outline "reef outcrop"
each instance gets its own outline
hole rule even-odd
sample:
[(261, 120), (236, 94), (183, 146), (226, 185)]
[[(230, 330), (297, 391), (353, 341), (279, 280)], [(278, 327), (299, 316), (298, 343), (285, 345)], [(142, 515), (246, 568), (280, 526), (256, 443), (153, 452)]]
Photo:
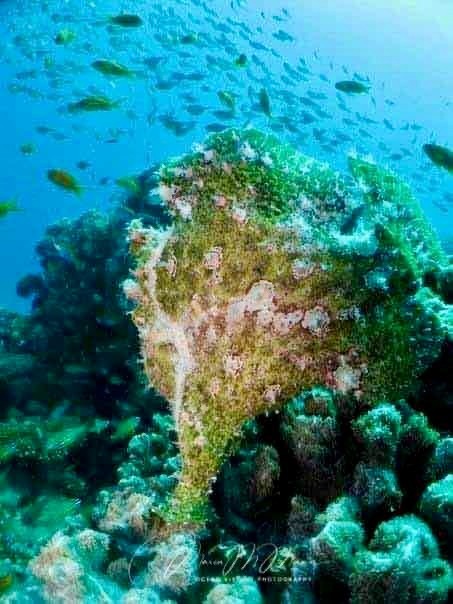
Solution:
[(453, 386), (452, 267), (407, 187), (395, 175), (355, 156), (350, 158), (351, 175), (343, 176), (264, 135), (251, 130), (223, 132), (189, 154), (143, 174), (133, 195), (107, 213), (92, 212), (50, 227), (36, 249), (42, 265), (41, 274), (25, 276), (18, 284), (19, 294), (33, 297), (29, 315), (0, 311), (0, 600), (6, 604), (92, 604), (100, 602), (171, 604), (223, 602), (273, 604), (406, 604), (447, 602), (453, 586), (451, 559), (453, 446), (451, 416)]

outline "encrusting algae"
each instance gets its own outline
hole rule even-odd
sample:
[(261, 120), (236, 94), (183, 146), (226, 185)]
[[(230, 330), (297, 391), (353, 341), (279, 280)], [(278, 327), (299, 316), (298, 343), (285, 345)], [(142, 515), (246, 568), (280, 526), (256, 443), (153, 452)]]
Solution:
[(307, 389), (322, 385), (365, 411), (384, 400), (395, 401), (410, 394), (416, 378), (438, 354), (443, 337), (453, 331), (451, 309), (427, 285), (433, 272), (447, 260), (407, 186), (391, 173), (357, 157), (349, 157), (351, 176), (344, 176), (255, 130), (229, 130), (211, 137), (190, 154), (161, 167), (159, 193), (174, 217), (173, 226), (164, 230), (146, 229), (136, 220), (129, 227), (130, 246), (137, 263), (133, 278), (124, 283), (125, 294), (136, 302), (133, 318), (140, 335), (144, 367), (152, 385), (170, 401), (178, 435), (182, 466), (179, 482), (162, 515), (169, 524), (203, 525), (208, 516), (208, 496), (223, 461), (237, 447), (244, 422), (258, 415), (279, 410), (290, 399)]

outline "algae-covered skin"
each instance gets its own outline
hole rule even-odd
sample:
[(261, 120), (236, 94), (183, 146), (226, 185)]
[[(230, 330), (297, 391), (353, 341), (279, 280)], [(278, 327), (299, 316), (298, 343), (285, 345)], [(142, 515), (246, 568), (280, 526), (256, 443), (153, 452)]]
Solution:
[(135, 220), (129, 228), (130, 247), (138, 262), (133, 278), (124, 283), (127, 295), (138, 303), (132, 316), (140, 334), (144, 367), (150, 381), (171, 403), (183, 465), (179, 482), (164, 514), (168, 522), (202, 524), (206, 517), (208, 494), (222, 462), (235, 448), (246, 420), (281, 408), (283, 404), (302, 391), (315, 386), (326, 387), (366, 409), (383, 400), (393, 401), (408, 395), (416, 378), (437, 355), (444, 335), (452, 332), (451, 309), (427, 286), (429, 274), (447, 261), (407, 186), (394, 175), (363, 159), (350, 157), (350, 175), (345, 176), (256, 130), (229, 130), (213, 136), (188, 155), (161, 167), (159, 193), (175, 218), (172, 227), (165, 230), (145, 229)]

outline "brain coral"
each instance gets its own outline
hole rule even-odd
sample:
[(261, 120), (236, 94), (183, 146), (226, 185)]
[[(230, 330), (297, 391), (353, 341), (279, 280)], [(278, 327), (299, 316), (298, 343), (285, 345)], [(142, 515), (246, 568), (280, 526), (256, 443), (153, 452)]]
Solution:
[(159, 193), (175, 219), (166, 230), (145, 229), (136, 220), (129, 227), (130, 248), (136, 257), (136, 271), (124, 285), (127, 295), (137, 302), (133, 317), (139, 333), (145, 370), (152, 385), (170, 401), (177, 429), (182, 465), (179, 482), (164, 514), (172, 523), (202, 523), (206, 517), (208, 493), (224, 459), (235, 449), (245, 420), (276, 410), (302, 390), (316, 386), (327, 387), (352, 403), (366, 409), (383, 400), (393, 401), (405, 396), (412, 390), (416, 378), (438, 353), (444, 335), (452, 330), (451, 310), (429, 286), (429, 276), (446, 262), (442, 252), (409, 189), (396, 176), (359, 157), (349, 157), (350, 175), (343, 176), (328, 167), (255, 130), (229, 130), (213, 136), (188, 155), (165, 164), (159, 171)]

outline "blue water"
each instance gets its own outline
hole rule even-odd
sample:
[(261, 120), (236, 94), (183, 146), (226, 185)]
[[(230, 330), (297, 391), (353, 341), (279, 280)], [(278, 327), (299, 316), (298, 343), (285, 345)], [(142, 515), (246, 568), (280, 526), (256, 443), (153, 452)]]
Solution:
[[(432, 165), (422, 152), (422, 145), (429, 141), (448, 146), (453, 144), (453, 5), (450, 0), (307, 0), (270, 1), (245, 0), (196, 2), (167, 0), (159, 3), (144, 1), (63, 2), (3, 0), (0, 4), (0, 105), (2, 118), (0, 188), (0, 201), (16, 197), (22, 210), (0, 220), (0, 249), (1, 275), (0, 306), (26, 311), (28, 302), (17, 297), (14, 286), (20, 277), (38, 268), (34, 247), (48, 225), (65, 217), (73, 218), (90, 208), (107, 209), (124, 195), (114, 179), (135, 174), (171, 155), (182, 153), (206, 136), (205, 125), (224, 121), (211, 113), (224, 109), (216, 94), (221, 89), (236, 94), (236, 118), (225, 121), (229, 125), (251, 124), (266, 131), (280, 115), (289, 117), (298, 131), (284, 129), (276, 135), (343, 170), (348, 152), (357, 150), (396, 170), (412, 185), (428, 216), (447, 246), (453, 223), (453, 176)], [(64, 107), (89, 92), (105, 94), (121, 103), (112, 112), (70, 115)], [(343, 98), (345, 109), (340, 109), (334, 85), (337, 80), (353, 78), (355, 73), (369, 80), (370, 94)], [(139, 72), (134, 79), (106, 78), (89, 65), (100, 57), (118, 61)], [(306, 98), (307, 91), (324, 96), (318, 102), (325, 114), (312, 124), (302, 124), (302, 113), (310, 108), (289, 103), (287, 93)], [(79, 197), (58, 188), (45, 177), (50, 168), (63, 168), (76, 176), (85, 192)], [(136, 29), (112, 28), (106, 23), (109, 16), (122, 12), (138, 13), (144, 19), (144, 26)], [(179, 137), (165, 128), (159, 117), (169, 112), (178, 120), (194, 122), (188, 134)], [(309, 72), (306, 81), (287, 83), (284, 63), (296, 67), (302, 57)], [(264, 85), (271, 96), (272, 119), (254, 108), (258, 92)], [(76, 39), (66, 46), (55, 45), (54, 36), (64, 27), (75, 31)], [(191, 104), (180, 95), (190, 93), (205, 110), (199, 117), (188, 114), (183, 105)], [(176, 71), (182, 80), (167, 91), (155, 85), (169, 80)], [(232, 64), (241, 52), (248, 56), (248, 67), (240, 70)], [(21, 154), (19, 146), (31, 142), (37, 149), (31, 157)], [(199, 35), (198, 44), (183, 44), (180, 37), (193, 32)], [(158, 66), (150, 69), (145, 60), (161, 56)], [(91, 163), (87, 170), (78, 170), (76, 163), (82, 160)], [(39, 125), (53, 129), (45, 135), (35, 131)], [(328, 141), (345, 136), (350, 138), (333, 146)], [(263, 44), (267, 49), (254, 49), (249, 42)], [(195, 72), (200, 74), (200, 80), (184, 79)], [(316, 138), (314, 129), (323, 131), (321, 142)], [(277, 34), (280, 29), (292, 38)], [(343, 117), (357, 123), (343, 123)]]

